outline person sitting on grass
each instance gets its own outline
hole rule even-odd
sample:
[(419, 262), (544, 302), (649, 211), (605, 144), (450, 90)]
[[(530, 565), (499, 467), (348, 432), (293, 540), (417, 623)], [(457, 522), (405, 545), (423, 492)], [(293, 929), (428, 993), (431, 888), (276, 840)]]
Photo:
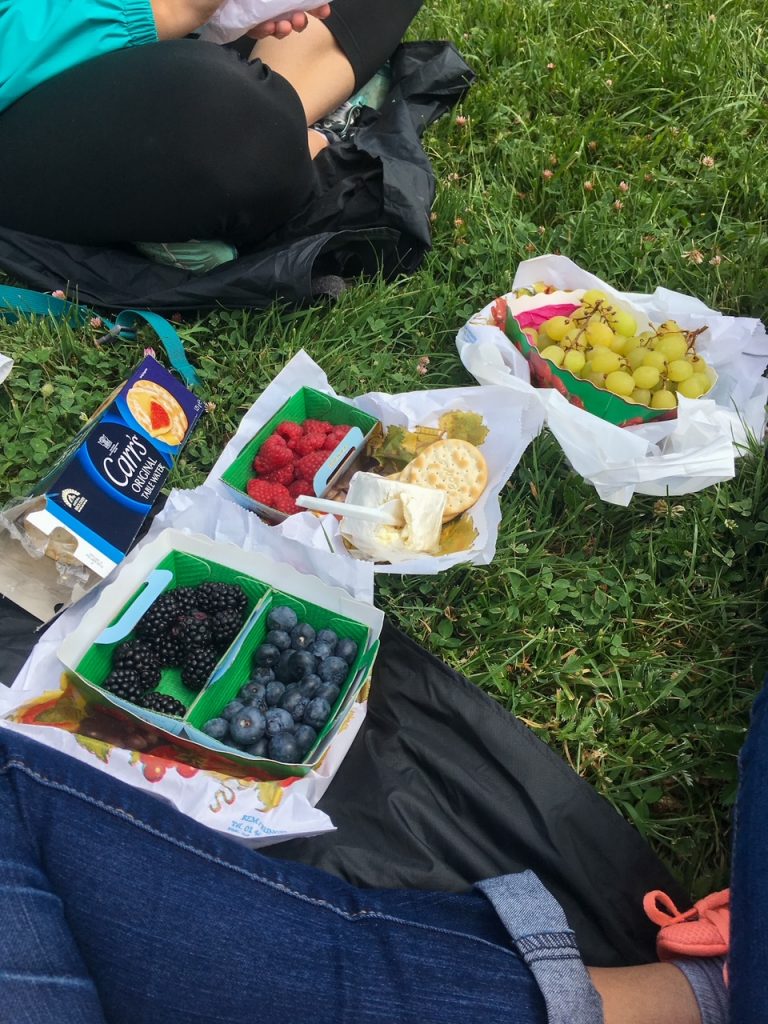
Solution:
[(234, 247), (256, 245), (299, 212), (311, 200), (316, 184), (313, 160), (329, 143), (328, 135), (312, 128), (371, 78), (392, 53), (420, 7), (422, 0), (341, 0), (254, 27), (250, 34), (258, 40), (247, 62), (233, 49), (187, 37), (201, 29), (221, 5), (221, 0), (5, 0), (0, 3), (0, 132), (4, 149), (0, 165), (0, 226), (48, 238), (78, 244), (156, 243), (157, 252), (166, 244), (210, 239), (227, 245), (212, 254), (212, 265), (235, 256)]

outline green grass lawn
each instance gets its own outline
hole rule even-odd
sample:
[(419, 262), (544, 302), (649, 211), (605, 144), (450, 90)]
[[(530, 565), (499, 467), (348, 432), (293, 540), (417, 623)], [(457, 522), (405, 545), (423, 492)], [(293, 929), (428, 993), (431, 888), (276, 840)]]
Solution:
[[(746, 0), (679, 0), (675, 3), (539, 0), (513, 6), (500, 0), (431, 0), (412, 31), (413, 37), (451, 37), (479, 74), (461, 110), (429, 131), (426, 141), (438, 178), (433, 251), (418, 277), (389, 284), (365, 282), (349, 290), (335, 307), (256, 314), (217, 313), (181, 330), (215, 408), (191, 443), (174, 479), (176, 486), (199, 484), (245, 410), (292, 353), (303, 347), (322, 365), (340, 394), (471, 384), (455, 353), (455, 330), (477, 309), (509, 287), (518, 261), (534, 253), (560, 251), (623, 289), (650, 290), (659, 284), (688, 292), (729, 313), (765, 317), (768, 301), (768, 153), (764, 5)], [(735, 481), (672, 502), (639, 497), (627, 510), (605, 504), (566, 465), (558, 446), (546, 432), (533, 443), (502, 496), (504, 517), (496, 561), (489, 568), (458, 568), (439, 578), (383, 579), (377, 601), (405, 630), (478, 683), (528, 724), (646, 834), (671, 867), (699, 893), (727, 883), (730, 816), (737, 778), (736, 757), (768, 655), (763, 593), (768, 571), (768, 477), (763, 449), (742, 461)], [(0, 328), (0, 348), (18, 361), (0, 396), (0, 500), (26, 489), (77, 430), (80, 421), (140, 357), (140, 345), (96, 352), (88, 335), (39, 324)], [(429, 373), (419, 377), (417, 361), (430, 356)]]

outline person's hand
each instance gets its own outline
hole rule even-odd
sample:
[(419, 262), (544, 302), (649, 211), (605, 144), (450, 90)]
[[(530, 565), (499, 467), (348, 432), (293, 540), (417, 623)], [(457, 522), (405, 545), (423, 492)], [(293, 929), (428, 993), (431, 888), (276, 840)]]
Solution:
[(256, 26), (246, 34), (250, 37), (256, 39), (262, 39), (272, 36), (281, 40), (294, 32), (302, 32), (308, 26), (308, 14), (321, 20), (327, 18), (331, 12), (330, 5), (326, 3), (308, 12), (295, 12), (283, 18), (269, 21)]

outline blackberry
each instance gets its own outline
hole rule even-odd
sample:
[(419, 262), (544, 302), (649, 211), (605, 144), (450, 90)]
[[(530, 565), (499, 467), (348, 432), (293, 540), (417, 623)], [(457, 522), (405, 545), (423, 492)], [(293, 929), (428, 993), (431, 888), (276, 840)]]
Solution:
[(235, 609), (230, 609), (214, 614), (210, 621), (212, 639), (214, 646), (223, 651), (227, 649), (234, 640), (243, 625), (243, 613)]
[(147, 689), (157, 685), (161, 677), (162, 664), (156, 652), (144, 642), (139, 639), (119, 645), (113, 653), (112, 668), (132, 669), (138, 672)]
[(179, 612), (175, 597), (172, 592), (162, 594), (157, 598), (149, 609), (141, 618), (136, 628), (136, 635), (142, 638), (157, 638), (166, 634), (170, 630), (178, 616)]
[(137, 702), (140, 707), (174, 717), (182, 717), (186, 712), (185, 704), (169, 695), (156, 692), (157, 691), (146, 691)]
[(156, 656), (161, 667), (176, 667), (180, 665), (183, 659), (183, 651), (181, 646), (173, 636), (169, 634), (159, 637), (146, 639), (144, 642)]
[(195, 611), (190, 613), (180, 616), (172, 630), (172, 636), (179, 643), (183, 650), (190, 648), (205, 648), (210, 647), (212, 639), (211, 625), (208, 615), (202, 611)]
[(187, 688), (196, 691), (201, 690), (212, 672), (219, 659), (219, 654), (210, 647), (198, 647), (190, 649), (184, 660), (181, 672), (182, 681)]
[(199, 585), (196, 589), (197, 607), (212, 615), (224, 611), (233, 610), (243, 613), (247, 604), (247, 596), (245, 592), (240, 586), (235, 584), (217, 583), (210, 582)]
[(118, 668), (113, 670), (104, 682), (101, 687), (116, 696), (131, 702), (135, 702), (145, 693), (147, 688), (142, 681), (140, 674), (133, 669), (123, 668)]
[(187, 586), (185, 587), (178, 587), (172, 592), (175, 597), (178, 610), (180, 614), (188, 614), (200, 607), (197, 596), (198, 587)]

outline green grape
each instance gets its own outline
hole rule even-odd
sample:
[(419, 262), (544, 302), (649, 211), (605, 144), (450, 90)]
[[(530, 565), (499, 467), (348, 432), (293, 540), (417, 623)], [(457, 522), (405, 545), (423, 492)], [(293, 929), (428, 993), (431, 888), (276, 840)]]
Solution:
[(549, 360), (559, 367), (563, 362), (565, 354), (562, 348), (557, 345), (551, 345), (543, 349), (540, 353), (542, 357)]
[(585, 370), (583, 373), (583, 379), (590, 381), (594, 385), (601, 388), (605, 387), (605, 374), (597, 372), (593, 370), (587, 370), (585, 365)]
[(593, 320), (588, 321), (585, 331), (586, 337), (590, 345), (595, 346), (606, 346), (611, 347), (615, 337), (614, 333), (608, 325), (598, 320)]
[(609, 350), (600, 349), (592, 351), (591, 360), (593, 370), (599, 373), (609, 374), (613, 372), (618, 371), (621, 365), (621, 359), (618, 354)]
[(670, 380), (676, 382), (681, 382), (690, 378), (693, 374), (693, 369), (690, 363), (684, 359), (679, 359), (669, 362), (667, 372)]
[(652, 343), (652, 348), (656, 351), (662, 352), (666, 356), (668, 360), (678, 360), (683, 358), (686, 354), (688, 347), (686, 338), (681, 333), (667, 333), (669, 334), (658, 335)]
[(562, 341), (566, 333), (572, 326), (572, 322), (569, 317), (560, 316), (556, 316), (551, 318), (542, 324), (540, 329), (554, 342), (558, 342)]
[(677, 402), (675, 394), (662, 388), (652, 395), (650, 405), (652, 409), (673, 409), (677, 407)]
[(635, 388), (630, 397), (639, 404), (645, 405), (649, 405), (651, 400), (651, 391), (647, 389)]
[(690, 399), (696, 399), (702, 396), (705, 392), (705, 388), (702, 383), (701, 375), (695, 374), (678, 384), (678, 393)]
[(680, 326), (675, 320), (669, 320), (662, 323), (657, 330), (657, 334), (667, 334), (678, 333), (682, 331)]
[(627, 397), (631, 395), (635, 388), (635, 383), (631, 375), (623, 370), (618, 370), (607, 374), (605, 384), (606, 388), (614, 394), (623, 397)]
[(663, 353), (655, 351), (646, 351), (640, 365), (654, 367), (661, 371), (665, 369), (667, 362), (667, 360)]
[(632, 352), (639, 348), (643, 348), (643, 340), (638, 336), (626, 337), (622, 335), (616, 335), (617, 342), (621, 345), (620, 349), (615, 343), (613, 349), (626, 357)]
[(615, 322), (613, 325), (617, 333), (629, 337), (635, 335), (637, 328), (637, 324), (635, 318), (629, 313), (620, 309), (616, 309), (614, 318)]
[(639, 346), (624, 355), (629, 366), (633, 371), (643, 364), (642, 363), (647, 351), (643, 346)]
[(582, 297), (582, 301), (583, 305), (588, 306), (594, 305), (596, 303), (610, 303), (610, 297), (605, 293), (597, 289), (591, 289), (586, 291)]
[(547, 283), (543, 282), (536, 282), (533, 286), (534, 293), (543, 293), (549, 291), (550, 287)]
[(652, 389), (659, 383), (660, 377), (660, 372), (656, 367), (648, 366), (641, 366), (633, 371), (633, 377), (636, 387), (643, 389)]
[(523, 333), (531, 345), (538, 348), (540, 341), (539, 335), (536, 328), (524, 328)]
[(571, 372), (577, 374), (582, 371), (586, 363), (585, 353), (577, 349), (571, 349), (566, 353), (562, 366)]
[(573, 348), (582, 349), (586, 348), (586, 338), (584, 330), (577, 326), (572, 326), (565, 334), (561, 343), (566, 348)]
[(714, 382), (709, 373), (696, 372), (689, 380), (692, 381), (697, 380), (702, 388), (702, 394), (706, 394), (711, 388)]

